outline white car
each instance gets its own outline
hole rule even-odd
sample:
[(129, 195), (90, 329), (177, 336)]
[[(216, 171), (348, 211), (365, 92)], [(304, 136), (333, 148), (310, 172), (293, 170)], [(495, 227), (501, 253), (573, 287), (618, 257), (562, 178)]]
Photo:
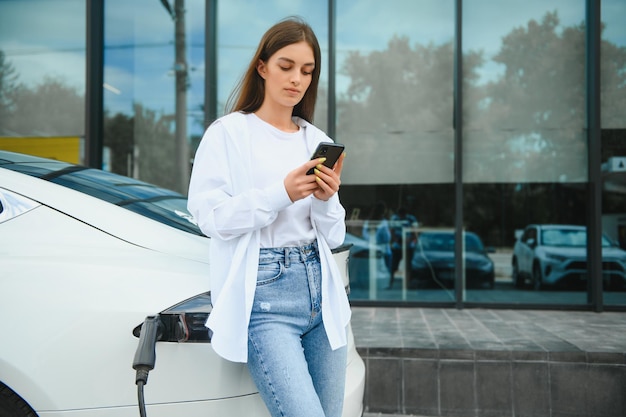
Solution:
[[(208, 285), (208, 239), (201, 234), (186, 209), (186, 198), (176, 193), (126, 177), (57, 161), (0, 151), (0, 356), (0, 416), (135, 417), (144, 400), (148, 417), (169, 416), (269, 416), (244, 364), (230, 363), (213, 353), (204, 323), (210, 311), (210, 295)], [(133, 366), (139, 343), (140, 326), (147, 317), (156, 317), (162, 325), (156, 345), (156, 363), (144, 387), (135, 381), (137, 373)], [(358, 354), (350, 331), (344, 417), (362, 416), (365, 370), (364, 363)], [(347, 271), (347, 250), (334, 254)]]
[[(512, 278), (516, 287), (523, 288), (528, 280), (536, 291), (546, 287), (558, 287), (572, 289), (586, 290), (588, 273), (587, 256), (587, 234), (586, 227), (578, 225), (532, 224), (527, 226), (515, 244), (512, 257)], [(626, 252), (610, 241), (608, 237), (602, 235), (602, 276), (604, 289), (613, 290), (626, 290)]]

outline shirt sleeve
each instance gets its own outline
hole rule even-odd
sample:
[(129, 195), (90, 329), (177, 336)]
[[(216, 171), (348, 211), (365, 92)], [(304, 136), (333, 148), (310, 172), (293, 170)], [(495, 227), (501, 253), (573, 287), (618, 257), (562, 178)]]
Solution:
[(247, 164), (247, 160), (238, 148), (234, 146), (228, 132), (218, 120), (207, 129), (195, 155), (188, 195), (188, 209), (198, 224), (203, 233), (212, 238), (228, 240), (269, 225), (275, 220), (279, 211), (292, 204), (281, 180), (264, 189), (247, 188), (241, 184), (248, 184), (247, 174), (251, 168)]
[(344, 243), (346, 231), (345, 220), (345, 209), (341, 204), (337, 192), (327, 201), (325, 201), (312, 197), (311, 218), (317, 231), (326, 241), (331, 249), (338, 247)]
[[(345, 210), (340, 201), (338, 193), (335, 193), (329, 200), (325, 201), (312, 197), (311, 220), (316, 230), (326, 241), (331, 249), (338, 247), (344, 243), (346, 234), (345, 215)], [(316, 132), (315, 139), (316, 144), (322, 141), (329, 142), (334, 142), (324, 132), (311, 125), (309, 128)]]

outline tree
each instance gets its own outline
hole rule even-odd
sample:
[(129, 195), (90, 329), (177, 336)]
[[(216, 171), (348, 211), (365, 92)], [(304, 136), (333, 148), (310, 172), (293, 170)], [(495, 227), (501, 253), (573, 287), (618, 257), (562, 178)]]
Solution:
[(186, 194), (186, 190), (181, 189), (177, 173), (176, 156), (176, 143), (173, 129), (174, 115), (163, 115), (153, 110), (144, 108), (140, 103), (135, 103), (134, 108), (134, 124), (135, 162), (137, 177), (144, 181)]
[[(374, 129), (385, 132), (410, 131), (416, 132), (452, 127), (453, 93), (453, 43), (423, 45), (417, 44), (411, 49), (408, 38), (395, 36), (389, 41), (387, 50), (371, 52), (368, 56), (356, 51), (350, 53), (343, 66), (342, 72), (350, 78), (350, 84), (346, 94), (339, 99), (339, 124), (342, 129)], [(481, 53), (469, 52), (466, 57), (466, 81), (470, 82), (477, 78), (476, 70), (482, 62)]]
[(548, 12), (540, 22), (531, 19), (525, 27), (516, 28), (503, 38), (501, 49), (493, 60), (505, 67), (504, 76), (486, 86), (484, 107), (476, 109), (472, 127), (481, 131), (480, 152), (474, 152), (477, 158), (469, 160), (466, 168), (472, 175), (472, 180), (479, 182), (501, 181), (546, 182), (569, 181), (579, 182), (586, 180), (585, 101), (586, 88), (585, 79), (585, 28), (583, 24), (564, 28), (559, 32), (559, 20), (556, 12)]
[(121, 113), (118, 113), (111, 117), (106, 114), (104, 120), (104, 133), (103, 138), (104, 146), (110, 149), (110, 170), (121, 175), (133, 176), (134, 158), (134, 118)]
[[(13, 97), (17, 84), (17, 75), (14, 68), (10, 62), (6, 60), (5, 53), (0, 49), (0, 128), (7, 126), (15, 110), (14, 107)], [(2, 134), (0, 130), (0, 135)]]
[(626, 85), (626, 46), (619, 46), (605, 40), (603, 40), (601, 46), (601, 91), (602, 125), (603, 129), (622, 129), (626, 128)]
[[(342, 67), (342, 73), (351, 78), (347, 92), (338, 99), (338, 118), (337, 122), (338, 140), (345, 143), (349, 154), (360, 164), (347, 164), (344, 175), (346, 184), (367, 184), (420, 182), (443, 183), (453, 181), (452, 151), (454, 140), (453, 111), (454, 103), (453, 85), (454, 55), (453, 43), (419, 45), (410, 46), (408, 37), (395, 36), (389, 41), (387, 49), (366, 54), (356, 51), (350, 53)], [(476, 70), (482, 62), (482, 53), (469, 52), (465, 59), (466, 82), (471, 82), (477, 78)]]
[(82, 136), (84, 132), (84, 97), (77, 89), (67, 85), (60, 78), (45, 77), (41, 83), (32, 88), (21, 84), (14, 89), (12, 96), (14, 111), (11, 119), (6, 125), (13, 131), (22, 136)]

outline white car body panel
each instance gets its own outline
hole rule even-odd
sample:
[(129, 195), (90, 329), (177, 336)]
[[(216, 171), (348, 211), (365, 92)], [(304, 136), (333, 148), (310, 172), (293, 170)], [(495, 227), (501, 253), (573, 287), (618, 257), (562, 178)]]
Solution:
[[(0, 311), (5, 314), (0, 324), (0, 380), (25, 399), (40, 416), (117, 417), (137, 415), (137, 390), (132, 362), (139, 341), (131, 331), (146, 318), (208, 290), (208, 239), (178, 230), (119, 207), (61, 186), (0, 168), (0, 187), (25, 196), (42, 204), (14, 218), (0, 223)], [(147, 413), (151, 417), (179, 415), (188, 417), (233, 415), (260, 416), (268, 415), (244, 364), (231, 363), (217, 356), (209, 343), (179, 343), (157, 342), (156, 367), (150, 372), (145, 391)], [(361, 417), (365, 367), (356, 351), (350, 329), (348, 379), (355, 382), (347, 385), (344, 417)], [(337, 261), (347, 262), (341, 254)]]

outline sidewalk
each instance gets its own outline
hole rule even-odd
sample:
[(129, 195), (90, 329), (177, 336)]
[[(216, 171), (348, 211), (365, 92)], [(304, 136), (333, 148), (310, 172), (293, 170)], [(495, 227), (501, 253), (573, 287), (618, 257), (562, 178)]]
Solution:
[(365, 413), (364, 412), (363, 417), (424, 417), (426, 416), (407, 415), (391, 414), (371, 413)]
[(352, 326), (358, 351), (365, 361), (367, 368), (364, 417), (435, 416), (509, 417), (515, 415), (585, 417), (589, 416), (626, 417), (626, 312), (605, 312), (514, 310), (365, 307), (353, 307)]
[(365, 413), (364, 412), (363, 417), (427, 417), (425, 416), (408, 415), (392, 414), (370, 413)]

